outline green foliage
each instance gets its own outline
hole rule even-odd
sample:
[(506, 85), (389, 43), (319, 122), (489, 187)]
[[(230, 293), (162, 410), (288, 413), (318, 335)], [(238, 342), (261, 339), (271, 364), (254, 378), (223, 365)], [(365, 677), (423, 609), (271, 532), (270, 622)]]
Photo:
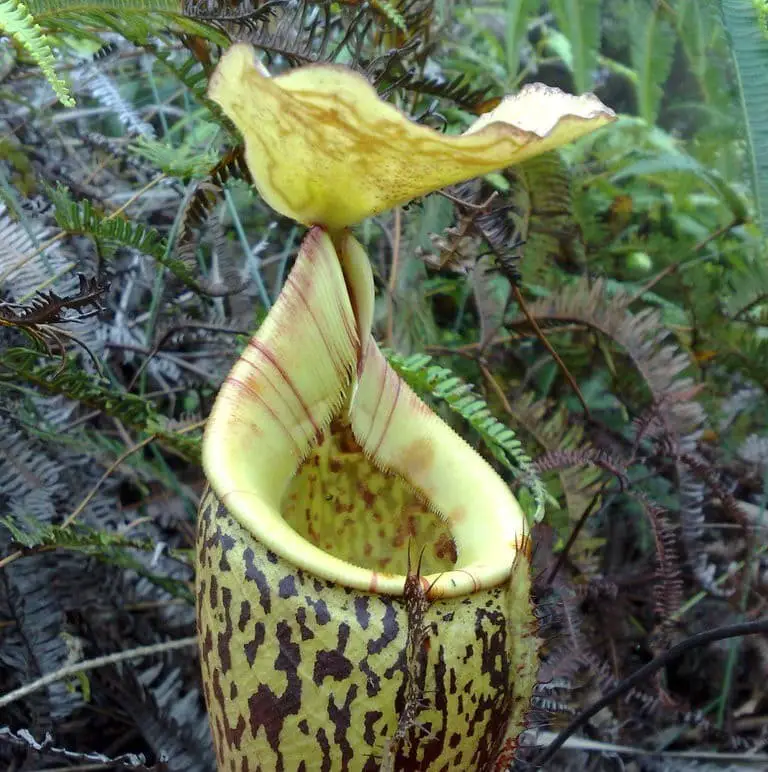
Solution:
[(89, 408), (101, 411), (135, 429), (147, 434), (157, 435), (159, 442), (190, 460), (199, 459), (199, 440), (166, 430), (167, 420), (157, 413), (150, 401), (138, 395), (122, 392), (106, 381), (95, 377), (82, 368), (73, 358), (41, 364), (39, 352), (22, 348), (10, 348), (5, 351), (0, 366), (0, 379), (13, 379), (35, 385), (44, 392), (61, 395), (76, 401)]
[(663, 88), (669, 76), (672, 65), (676, 40), (673, 28), (667, 19), (662, 5), (650, 0), (632, 0), (631, 9), (631, 58), (633, 67), (637, 75), (636, 92), (639, 115), (650, 124), (656, 123), (663, 94)]
[(738, 94), (743, 114), (751, 164), (751, 177), (756, 211), (764, 230), (768, 233), (768, 35), (760, 29), (759, 6), (752, 0), (719, 0), (724, 24), (730, 38), (733, 61), (737, 78)]
[(190, 604), (195, 601), (187, 583), (149, 571), (130, 553), (137, 551), (153, 554), (157, 546), (149, 542), (130, 539), (117, 533), (104, 531), (77, 524), (65, 527), (54, 525), (44, 525), (34, 518), (24, 518), (0, 517), (0, 522), (9, 532), (16, 546), (30, 554), (54, 550), (70, 550), (137, 573), (173, 597), (181, 599)]
[(185, 179), (205, 176), (211, 167), (217, 163), (218, 157), (211, 153), (201, 153), (196, 147), (188, 146), (176, 147), (146, 138), (140, 137), (132, 148), (136, 154), (145, 158), (168, 175)]
[(597, 63), (601, 31), (601, 0), (550, 0), (549, 4), (559, 28), (570, 44), (570, 54), (568, 62), (573, 74), (576, 92), (583, 93), (591, 90), (593, 73)]
[(527, 37), (528, 26), (530, 19), (537, 10), (540, 4), (540, 0), (505, 0), (504, 11), (505, 22), (504, 37), (506, 66), (510, 79), (517, 74), (520, 62), (520, 51), (521, 45)]
[(49, 42), (42, 30), (28, 10), (28, 6), (16, 0), (0, 0), (0, 31), (5, 32), (13, 37), (29, 54), (40, 68), (63, 105), (73, 107), (75, 103), (70, 93), (67, 83), (57, 75), (54, 68), (55, 58)]
[(89, 200), (77, 202), (72, 199), (67, 188), (60, 185), (51, 195), (54, 204), (56, 221), (61, 228), (71, 234), (89, 235), (98, 241), (107, 244), (128, 247), (150, 256), (166, 268), (185, 284), (195, 287), (197, 283), (195, 278), (190, 272), (184, 262), (170, 255), (167, 241), (155, 230), (120, 216), (103, 215), (97, 212)]
[(524, 281), (534, 283), (541, 281), (544, 275), (549, 272), (553, 259), (560, 254), (577, 263), (582, 263), (584, 258), (584, 247), (578, 229), (574, 227), (573, 214), (572, 173), (560, 154), (555, 151), (531, 159), (506, 172), (512, 181), (512, 198), (515, 203), (514, 209), (519, 225), (518, 229), (520, 238), (525, 240), (524, 255), (520, 268)]
[(145, 13), (157, 11), (182, 14), (183, 4), (178, 0), (30, 0), (28, 5), (33, 14), (39, 17), (50, 16), (63, 12), (78, 13), (90, 12), (97, 10), (105, 10), (123, 13), (130, 12), (140, 12)]

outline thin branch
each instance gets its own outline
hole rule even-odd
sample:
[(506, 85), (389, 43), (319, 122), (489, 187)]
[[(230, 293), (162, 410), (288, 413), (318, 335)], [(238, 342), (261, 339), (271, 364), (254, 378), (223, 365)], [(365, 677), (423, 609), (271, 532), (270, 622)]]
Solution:
[(736, 226), (740, 225), (742, 221), (737, 218), (733, 220), (717, 229), (699, 242), (692, 248), (689, 254), (686, 258), (679, 260), (666, 267), (653, 277), (630, 298), (626, 305), (629, 306), (655, 286), (666, 277), (675, 273), (685, 264), (687, 258), (698, 253), (709, 243), (713, 240), (726, 233)]
[(584, 397), (575, 379), (560, 356), (546, 337), (528, 308), (523, 297), (519, 287), (515, 282), (510, 282), (514, 296), (527, 320), (536, 333), (537, 337), (553, 358), (575, 393), (583, 408), (586, 416), (590, 418), (591, 414)]
[(564, 744), (566, 740), (587, 724), (596, 714), (636, 686), (647, 680), (656, 672), (689, 650), (717, 641), (740, 636), (768, 633), (768, 617), (754, 621), (720, 627), (692, 636), (655, 658), (618, 684), (591, 706), (579, 714), (533, 762), (534, 768), (539, 768), (552, 759), (556, 753)]
[(586, 508), (573, 529), (563, 549), (560, 553), (556, 561), (545, 582), (545, 586), (550, 586), (553, 582), (566, 559), (572, 547), (585, 524), (597, 505), (607, 486), (609, 481), (606, 481), (595, 494), (589, 504)]
[(72, 524), (76, 518), (80, 515), (88, 504), (93, 498), (106, 480), (124, 461), (132, 455), (146, 446), (157, 438), (157, 434), (152, 434), (147, 437), (125, 451), (110, 465), (80, 503), (64, 521), (61, 526), (65, 528)]
[(8, 693), (0, 697), (0, 709), (42, 688), (81, 672), (128, 660), (193, 646), (197, 645), (197, 636), (190, 636), (185, 638), (168, 641), (162, 643), (144, 646), (83, 661), (62, 668)]

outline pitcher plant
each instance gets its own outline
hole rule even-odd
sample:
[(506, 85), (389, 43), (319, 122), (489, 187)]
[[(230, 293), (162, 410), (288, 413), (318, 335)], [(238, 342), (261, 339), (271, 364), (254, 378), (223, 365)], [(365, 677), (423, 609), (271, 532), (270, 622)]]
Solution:
[(259, 192), (271, 208), (309, 227), (294, 265), (275, 304), (223, 384), (206, 427), (202, 458), (209, 485), (200, 509), (197, 566), (198, 625), (204, 687), (220, 772), (343, 770), (500, 770), (510, 763), (536, 678), (538, 645), (530, 598), (528, 529), (520, 505), (494, 469), (411, 391), (388, 364), (373, 337), (374, 283), (366, 252), (347, 227), (419, 196), (552, 150), (611, 121), (614, 114), (591, 95), (575, 97), (542, 85), (528, 86), (482, 116), (463, 135), (445, 135), (414, 122), (380, 97), (361, 75), (337, 65), (305, 66), (271, 78), (248, 44), (235, 44), (221, 57), (208, 91), (245, 137), (247, 163)]

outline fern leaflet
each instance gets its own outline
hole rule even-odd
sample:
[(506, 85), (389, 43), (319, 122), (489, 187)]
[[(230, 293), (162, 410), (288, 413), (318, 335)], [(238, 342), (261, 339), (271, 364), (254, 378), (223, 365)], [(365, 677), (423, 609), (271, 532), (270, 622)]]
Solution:
[(77, 524), (66, 527), (41, 523), (32, 517), (24, 518), (1, 517), (0, 522), (10, 533), (14, 543), (25, 550), (33, 553), (58, 549), (66, 549), (76, 551), (110, 564), (134, 571), (173, 596), (184, 600), (189, 603), (193, 602), (192, 593), (185, 582), (169, 577), (155, 574), (145, 569), (143, 565), (130, 554), (130, 549), (151, 553), (155, 551), (156, 545), (150, 541), (139, 541), (130, 539), (118, 533), (112, 533)]
[(120, 420), (127, 426), (144, 433), (156, 435), (160, 443), (186, 458), (197, 461), (199, 454), (199, 439), (166, 430), (164, 418), (159, 415), (151, 403), (137, 395), (118, 391), (108, 381), (99, 379), (83, 369), (72, 356), (62, 362), (39, 364), (39, 352), (23, 348), (11, 348), (4, 351), (0, 373), (0, 385), (4, 379), (13, 382), (27, 382), (35, 385), (47, 393), (60, 394)]
[(17, 0), (0, 0), (0, 29), (14, 38), (30, 55), (39, 67), (54, 90), (61, 103), (68, 107), (73, 107), (75, 102), (70, 93), (68, 84), (56, 74), (54, 67), (55, 60), (50, 44), (39, 25), (35, 21), (25, 5)]
[(759, 8), (752, 0), (720, 0), (723, 22), (730, 38), (731, 48), (736, 73), (739, 98), (741, 103), (750, 155), (752, 183), (756, 202), (756, 210), (764, 231), (768, 231), (768, 36), (760, 29)]
[(169, 270), (186, 285), (197, 288), (198, 283), (183, 261), (172, 257), (169, 252), (166, 240), (153, 228), (119, 217), (106, 216), (97, 212), (89, 200), (77, 202), (70, 198), (68, 189), (60, 185), (52, 194), (57, 224), (65, 231), (75, 234), (89, 235), (98, 240), (134, 249), (152, 257)]

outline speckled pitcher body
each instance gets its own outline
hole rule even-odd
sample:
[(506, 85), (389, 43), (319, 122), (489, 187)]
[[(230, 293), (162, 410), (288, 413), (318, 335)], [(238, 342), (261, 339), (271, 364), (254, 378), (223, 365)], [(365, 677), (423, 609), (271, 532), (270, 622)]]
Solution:
[[(423, 621), (429, 637), (411, 662), (409, 654), (409, 611), (403, 597), (364, 592), (310, 574), (254, 541), (209, 491), (201, 508), (199, 539), (198, 611), (205, 690), (221, 770), (379, 770), (387, 761), (396, 770), (503, 770), (524, 720), (536, 669), (536, 636), (528, 598), (528, 562), (522, 552), (509, 581), (500, 586), (430, 604)], [(411, 727), (402, 723), (409, 692), (411, 678), (418, 700)]]

